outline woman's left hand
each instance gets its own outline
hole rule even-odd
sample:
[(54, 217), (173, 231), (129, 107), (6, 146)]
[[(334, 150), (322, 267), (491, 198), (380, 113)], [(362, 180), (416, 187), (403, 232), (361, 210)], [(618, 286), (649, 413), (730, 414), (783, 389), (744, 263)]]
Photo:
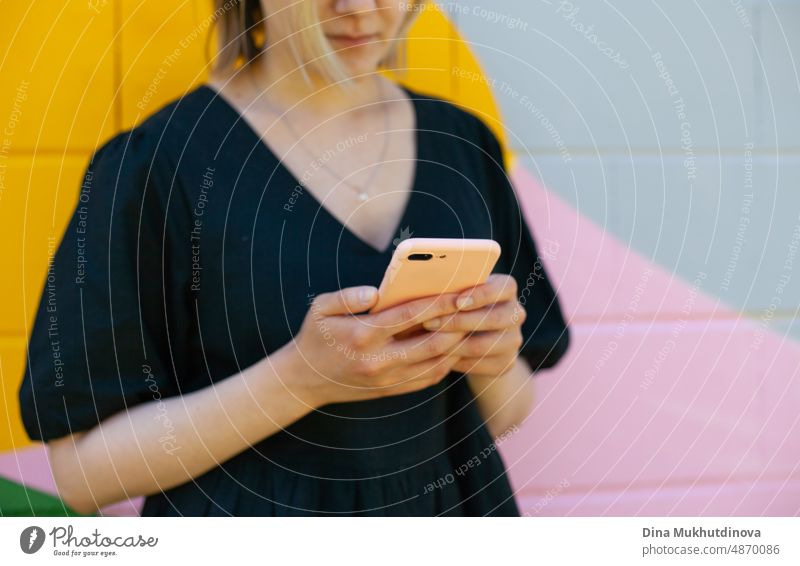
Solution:
[(451, 369), (473, 376), (491, 378), (500, 377), (513, 367), (523, 341), (521, 326), (525, 319), (526, 313), (524, 308), (517, 300), (517, 281), (509, 275), (492, 274), (485, 283), (463, 292), (458, 301), (460, 311), (452, 315), (426, 321), (424, 325), (427, 330), (445, 332), (472, 332), (459, 346), (452, 351), (463, 358)]

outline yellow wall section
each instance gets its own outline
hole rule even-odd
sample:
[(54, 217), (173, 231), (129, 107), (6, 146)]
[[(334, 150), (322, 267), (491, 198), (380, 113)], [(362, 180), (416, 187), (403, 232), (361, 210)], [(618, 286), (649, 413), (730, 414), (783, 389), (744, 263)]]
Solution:
[[(4, 47), (0, 64), (0, 124), (4, 130), (17, 105), (20, 118), (10, 137), (3, 132), (0, 138), (10, 138), (10, 150), (18, 155), (46, 152), (87, 151), (97, 143), (98, 138), (108, 137), (116, 127), (113, 120), (104, 120), (107, 111), (111, 111), (114, 88), (113, 54), (114, 16), (110, 5), (98, 11), (90, 8), (86, 1), (76, 2), (15, 1), (2, 3), (2, 16), (0, 20), (0, 44)], [(24, 100), (17, 100), (20, 86), (26, 91)]]
[[(4, 2), (0, 27), (0, 39), (6, 51), (0, 67), (0, 175), (0, 249), (5, 267), (0, 283), (0, 378), (0, 451), (31, 444), (21, 426), (17, 404), (17, 392), (24, 367), (24, 344), (44, 282), (48, 255), (48, 238), (59, 239), (77, 198), (81, 173), (92, 150), (122, 129), (133, 127), (164, 104), (204, 81), (214, 44), (209, 42), (212, 0), (185, 0), (176, 3), (159, 0), (90, 0), (82, 2)], [(452, 73), (455, 67), (480, 77), (480, 65), (443, 14), (426, 9), (412, 29), (407, 62), (409, 72), (397, 78), (416, 90), (453, 100), (482, 117), (504, 141), (505, 137), (492, 95), (487, 85)]]

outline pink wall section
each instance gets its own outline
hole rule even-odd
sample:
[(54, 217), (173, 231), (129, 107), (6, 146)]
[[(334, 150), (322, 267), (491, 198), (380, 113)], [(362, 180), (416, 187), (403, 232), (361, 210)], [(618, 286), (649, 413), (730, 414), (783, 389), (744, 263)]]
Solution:
[(570, 352), (560, 365), (537, 376), (538, 406), (522, 428), (501, 446), (524, 514), (537, 515), (752, 515), (795, 515), (800, 513), (800, 344), (786, 337), (764, 331), (758, 322), (739, 316), (702, 292), (703, 274), (693, 281), (683, 281), (636, 254), (539, 185), (522, 167), (513, 173), (516, 186), (545, 263), (556, 284), (573, 331)]

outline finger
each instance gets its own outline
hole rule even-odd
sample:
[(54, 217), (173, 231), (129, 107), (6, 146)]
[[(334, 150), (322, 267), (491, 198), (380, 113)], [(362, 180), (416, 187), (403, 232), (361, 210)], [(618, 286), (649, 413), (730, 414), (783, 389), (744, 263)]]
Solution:
[(371, 308), (377, 299), (377, 288), (370, 286), (359, 286), (342, 289), (338, 291), (320, 294), (314, 300), (312, 304), (312, 309), (315, 314), (322, 316), (327, 316), (351, 314), (363, 312)]
[(510, 330), (481, 332), (473, 334), (468, 336), (463, 340), (455, 345), (448, 353), (459, 356), (463, 358), (479, 358), (518, 352), (522, 342), (522, 337), (518, 328)]
[(462, 332), (488, 331), (501, 330), (523, 324), (525, 310), (515, 301), (507, 301), (475, 310), (461, 311), (450, 315), (429, 320), (424, 323), (424, 328), (431, 331), (436, 330), (447, 332), (457, 331)]
[(398, 369), (388, 374), (387, 379), (392, 379), (395, 383), (388, 388), (392, 395), (420, 390), (440, 382), (453, 371), (453, 366), (458, 363), (459, 358), (455, 356), (444, 355)]
[(493, 303), (504, 301), (508, 301), (516, 298), (517, 286), (516, 280), (512, 276), (501, 274), (491, 274), (484, 284), (476, 286), (461, 293), (457, 300), (457, 305), (460, 310), (468, 310), (480, 308)]
[(375, 328), (376, 332), (383, 337), (392, 337), (430, 319), (440, 317), (457, 311), (456, 300), (458, 293), (444, 293), (439, 295), (413, 300), (377, 313), (359, 317), (363, 322)]
[(402, 361), (402, 365), (408, 365), (436, 358), (449, 353), (465, 338), (465, 334), (455, 332), (431, 333), (427, 332), (421, 335), (399, 340), (394, 340), (386, 348), (386, 355)]
[(458, 362), (453, 365), (452, 370), (461, 373), (480, 376), (500, 376), (509, 370), (514, 364), (516, 357), (507, 355), (500, 355), (496, 356), (487, 356), (479, 358), (461, 358)]

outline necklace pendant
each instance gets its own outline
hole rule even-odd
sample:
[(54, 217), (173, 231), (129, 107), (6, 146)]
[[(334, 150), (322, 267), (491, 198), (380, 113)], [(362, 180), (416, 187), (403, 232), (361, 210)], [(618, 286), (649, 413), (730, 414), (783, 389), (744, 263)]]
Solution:
[(368, 201), (369, 196), (366, 192), (359, 192), (357, 196), (357, 199), (362, 202), (365, 202), (367, 199)]

